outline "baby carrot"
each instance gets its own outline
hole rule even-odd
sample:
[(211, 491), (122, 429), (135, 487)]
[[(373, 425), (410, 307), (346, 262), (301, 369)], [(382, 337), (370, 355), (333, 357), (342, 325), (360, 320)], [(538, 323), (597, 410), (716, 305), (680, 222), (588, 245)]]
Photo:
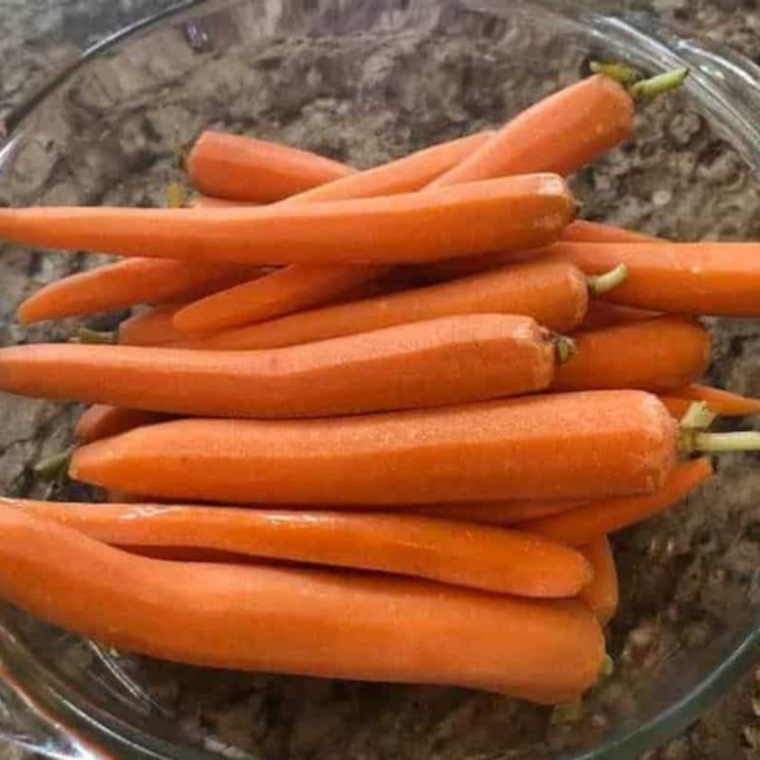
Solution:
[(140, 426), (168, 420), (168, 415), (137, 409), (133, 409), (100, 404), (95, 404), (83, 412), (74, 427), (73, 434), (77, 442), (84, 444), (122, 433)]
[(182, 304), (169, 304), (145, 310), (122, 321), (118, 328), (117, 338), (119, 343), (130, 346), (157, 346), (166, 345), (180, 340), (182, 336), (175, 328), (173, 322), (173, 317), (182, 306)]
[(427, 192), (354, 200), (225, 209), (153, 209), (90, 207), (38, 207), (23, 209), (0, 209), (0, 237), (9, 242), (114, 253), (120, 255), (245, 264), (309, 263), (314, 264), (401, 264), (472, 255), (500, 249), (538, 246), (554, 241), (574, 214), (574, 201), (564, 181), (556, 175), (538, 174), (479, 182)]
[(348, 414), (449, 405), (522, 394), (545, 389), (553, 379), (556, 363), (566, 359), (573, 346), (567, 339), (553, 337), (530, 318), (495, 314), (475, 314), (402, 325), (379, 331), (298, 346), (254, 352), (191, 352), (179, 349), (141, 348), (108, 345), (34, 344), (0, 348), (0, 389), (17, 394), (98, 403), (169, 413), (216, 417), (286, 418)]
[(595, 330), (621, 324), (644, 321), (659, 317), (660, 313), (606, 302), (596, 299), (589, 301), (588, 309), (585, 317), (578, 329), (582, 331)]
[(237, 201), (251, 201), (259, 203), (271, 203), (308, 189), (352, 174), (354, 170), (346, 165), (303, 150), (245, 136), (207, 130), (197, 140), (187, 159), (187, 168), (192, 184), (204, 194), (218, 198)]
[(365, 505), (399, 506), (460, 501), (493, 501), (503, 499), (587, 499), (654, 492), (664, 483), (675, 463), (677, 425), (655, 396), (637, 391), (603, 391), (542, 396), (429, 410), (315, 420), (181, 420), (142, 428), (80, 448), (74, 455), (70, 469), (73, 478), (104, 487), (128, 490), (139, 482), (141, 491), (152, 497), (238, 503)]
[(558, 542), (576, 546), (586, 544), (594, 539), (648, 518), (671, 507), (712, 476), (712, 467), (708, 458), (704, 457), (679, 464), (661, 487), (653, 493), (638, 496), (597, 500), (564, 512), (520, 524), (520, 530), (537, 533)]
[(585, 501), (556, 499), (547, 500), (509, 500), (494, 502), (478, 502), (423, 505), (409, 508), (415, 513), (448, 520), (456, 520), (480, 524), (502, 526), (512, 526), (528, 521), (555, 514), (583, 505)]
[(558, 372), (551, 387), (555, 390), (562, 391), (613, 388), (633, 388), (656, 391), (665, 391), (680, 387), (703, 376), (709, 364), (710, 356), (710, 332), (696, 321), (689, 318), (666, 316), (650, 320), (618, 325), (576, 334), (575, 339), (576, 351)]
[(671, 243), (667, 242), (594, 244), (562, 242), (550, 248), (559, 259), (574, 264), (587, 273), (599, 274), (622, 262), (628, 266), (629, 274), (624, 284), (603, 296), (606, 301), (662, 312), (701, 315), (751, 317), (760, 315), (760, 243)]
[(669, 391), (668, 397), (675, 397), (691, 403), (695, 401), (702, 401), (706, 403), (710, 411), (722, 416), (742, 416), (760, 413), (760, 400), (743, 396), (727, 391), (698, 384), (692, 384)]
[[(594, 616), (576, 600), (531, 600), (458, 588), (414, 579), (312, 569), (187, 563), (148, 559), (108, 547), (64, 526), (11, 509), (0, 510), (0, 595), (24, 610), (54, 624), (121, 649), (192, 665), (351, 679), (458, 685), (536, 699), (548, 704), (578, 696), (595, 682), (604, 654), (604, 640)], [(477, 647), (462, 645), (477, 640)]]
[(589, 288), (584, 276), (576, 268), (563, 264), (546, 263), (539, 261), (497, 269), (467, 278), (298, 313), (267, 322), (178, 342), (178, 346), (199, 349), (237, 350), (286, 346), (331, 338), (455, 314), (508, 312), (528, 316), (550, 329), (565, 332), (572, 330), (580, 323), (587, 309)]
[(591, 221), (577, 219), (567, 226), (562, 234), (562, 240), (569, 242), (604, 243), (624, 243), (653, 242), (658, 240), (657, 238), (615, 226)]
[(557, 598), (574, 596), (592, 580), (591, 567), (577, 551), (529, 534), (497, 528), (405, 515), (242, 509), (220, 507), (52, 503), (0, 498), (0, 504), (61, 523), (111, 545), (135, 547), (181, 547), (223, 551), (248, 556), (377, 571), (417, 577), (496, 592), (536, 598)]
[(594, 614), (602, 627), (606, 626), (612, 619), (616, 613), (619, 605), (619, 592), (617, 572), (611, 547), (607, 536), (601, 536), (580, 547), (579, 551), (584, 555), (594, 568), (593, 580), (579, 593), (579, 600), (585, 604)]

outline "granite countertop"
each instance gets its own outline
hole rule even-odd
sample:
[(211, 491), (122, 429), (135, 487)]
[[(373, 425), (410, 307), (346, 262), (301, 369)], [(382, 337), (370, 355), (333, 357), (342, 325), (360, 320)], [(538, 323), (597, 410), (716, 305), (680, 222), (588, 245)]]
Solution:
[[(75, 58), (83, 48), (128, 23), (171, 6), (173, 0), (72, 0), (62, 3), (51, 0), (0, 0), (0, 116), (20, 101), (56, 67)], [(760, 758), (760, 669), (747, 674), (742, 683), (711, 710), (679, 736), (663, 747), (648, 754), (648, 758), (662, 760)], [(756, 0), (628, 0), (624, 2), (596, 0), (600, 7), (657, 13), (664, 21), (731, 45), (760, 64), (760, 2)], [(0, 746), (0, 758), (18, 758), (28, 756), (14, 748)]]

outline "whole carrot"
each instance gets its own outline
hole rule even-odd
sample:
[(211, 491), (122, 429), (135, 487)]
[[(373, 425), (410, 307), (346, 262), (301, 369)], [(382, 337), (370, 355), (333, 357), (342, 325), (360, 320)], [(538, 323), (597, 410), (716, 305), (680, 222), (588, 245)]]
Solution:
[(111, 545), (135, 547), (182, 547), (229, 552), (254, 557), (296, 561), (328, 566), (381, 571), (525, 597), (557, 598), (574, 596), (593, 579), (590, 565), (576, 551), (526, 533), (407, 515), (396, 515), (242, 509), (174, 505), (166, 506), (123, 504), (76, 504), (0, 499), (2, 506), (20, 509), (29, 514), (50, 519)]
[(671, 243), (667, 242), (594, 244), (562, 242), (550, 248), (558, 259), (574, 264), (587, 273), (593, 274), (608, 271), (611, 267), (622, 263), (628, 266), (629, 274), (624, 284), (605, 295), (604, 299), (619, 304), (668, 313), (744, 317), (760, 316), (760, 243)]
[(552, 385), (552, 389), (564, 391), (612, 388), (634, 388), (656, 391), (665, 391), (680, 387), (703, 376), (710, 362), (710, 335), (707, 329), (694, 320), (680, 317), (667, 316), (580, 333), (575, 338), (576, 351), (557, 373)]
[(126, 432), (140, 426), (166, 421), (169, 417), (164, 414), (142, 410), (107, 405), (95, 404), (83, 412), (74, 427), (73, 434), (75, 441), (84, 444)]
[[(595, 618), (582, 604), (573, 600), (527, 600), (409, 579), (331, 571), (259, 566), (212, 565), (163, 561), (134, 556), (104, 545), (63, 526), (10, 509), (0, 511), (0, 593), (5, 599), (49, 622), (125, 650), (192, 665), (351, 679), (461, 685), (553, 703), (577, 696), (595, 682), (604, 653), (604, 641)], [(462, 647), (465, 641), (478, 641), (478, 647)]]
[(742, 416), (760, 413), (760, 400), (743, 396), (723, 390), (699, 384), (691, 384), (668, 392), (668, 397), (681, 400), (684, 404), (682, 414), (686, 412), (690, 403), (702, 401), (706, 403), (710, 411), (722, 416)]
[(594, 614), (602, 627), (606, 626), (612, 619), (616, 613), (619, 605), (619, 592), (617, 572), (611, 547), (607, 536), (602, 536), (580, 547), (579, 551), (584, 555), (594, 568), (593, 581), (581, 590), (579, 598)]
[(447, 405), (522, 394), (545, 389), (552, 380), (557, 362), (566, 359), (571, 349), (569, 340), (553, 337), (530, 318), (492, 314), (476, 314), (403, 325), (379, 331), (298, 346), (254, 352), (213, 352), (119, 346), (55, 344), (31, 344), (0, 349), (0, 389), (24, 395), (99, 403), (160, 412), (215, 417), (283, 418), (336, 415)]
[(0, 237), (9, 242), (137, 256), (245, 264), (309, 263), (314, 264), (401, 264), (472, 255), (500, 249), (538, 246), (554, 241), (574, 214), (574, 201), (564, 181), (556, 175), (538, 174), (474, 183), (428, 192), (355, 200), (226, 209), (155, 209), (88, 207), (39, 207), (24, 209), (0, 209)]
[(604, 243), (622, 243), (655, 242), (657, 238), (616, 226), (578, 219), (567, 226), (562, 234), (562, 240), (569, 242)]
[(577, 268), (563, 264), (545, 263), (540, 260), (498, 269), (458, 280), (299, 313), (262, 323), (178, 342), (179, 346), (197, 349), (240, 350), (294, 345), (456, 314), (504, 312), (529, 316), (550, 329), (567, 333), (579, 324), (585, 315), (589, 298), (589, 284)]
[(191, 181), (196, 188), (207, 195), (229, 200), (270, 203), (314, 187), (352, 174), (354, 170), (346, 165), (303, 150), (245, 136), (207, 130), (197, 140), (187, 159), (187, 168)]
[(661, 487), (653, 493), (632, 497), (595, 500), (565, 512), (521, 523), (519, 529), (539, 534), (556, 541), (575, 546), (583, 545), (597, 538), (648, 518), (671, 507), (712, 476), (712, 467), (709, 460), (705, 457), (679, 464)]
[(400, 505), (510, 499), (587, 499), (653, 492), (662, 485), (675, 465), (677, 425), (656, 397), (639, 391), (609, 391), (532, 397), (432, 410), (314, 420), (269, 421), (253, 420), (183, 420), (150, 426), (80, 448), (73, 456), (70, 471), (72, 478), (104, 487), (129, 490), (135, 482), (150, 497), (242, 503), (365, 505)]

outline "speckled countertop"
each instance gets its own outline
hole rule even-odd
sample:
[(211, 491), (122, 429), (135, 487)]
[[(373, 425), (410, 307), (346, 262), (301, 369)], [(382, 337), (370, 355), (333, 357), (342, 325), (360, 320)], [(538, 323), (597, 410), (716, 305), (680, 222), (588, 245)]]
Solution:
[[(131, 22), (172, 5), (172, 0), (69, 0), (63, 3), (52, 0), (0, 0), (0, 115), (19, 102), (56, 67), (75, 58), (84, 47)], [(678, 737), (647, 756), (661, 760), (760, 758), (760, 669), (747, 675), (743, 682), (717, 706)], [(625, 2), (596, 0), (600, 7), (656, 13), (665, 21), (731, 45), (760, 64), (760, 2), (756, 0), (629, 0)], [(27, 756), (15, 749), (0, 747), (0, 758), (17, 758)]]

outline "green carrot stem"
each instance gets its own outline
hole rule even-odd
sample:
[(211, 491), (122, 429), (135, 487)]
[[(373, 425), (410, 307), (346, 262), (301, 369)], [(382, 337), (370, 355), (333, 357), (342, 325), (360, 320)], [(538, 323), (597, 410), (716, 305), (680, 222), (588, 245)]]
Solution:
[(678, 441), (678, 448), (685, 453), (709, 453), (755, 451), (760, 451), (760, 432), (753, 431), (726, 433), (709, 433), (697, 430), (685, 430), (681, 429)]
[(629, 269), (627, 265), (621, 263), (611, 270), (601, 275), (590, 275), (586, 278), (590, 295), (593, 297), (599, 296), (606, 293), (622, 284), (628, 277)]
[(628, 89), (631, 96), (637, 100), (650, 99), (662, 94), (669, 92), (680, 87), (688, 76), (688, 69), (684, 68), (678, 68), (632, 84)]
[(690, 404), (686, 412), (680, 421), (680, 426), (682, 430), (706, 430), (711, 425), (718, 415), (717, 415), (710, 410), (708, 404), (704, 401), (700, 401)]
[(590, 68), (593, 73), (602, 74), (622, 84), (628, 85), (638, 81), (641, 77), (638, 71), (628, 65), (618, 62), (602, 62), (594, 61), (590, 63)]
[(42, 480), (55, 480), (67, 473), (69, 464), (73, 453), (73, 449), (68, 449), (42, 460), (35, 465), (33, 469), (35, 475)]
[(558, 334), (553, 334), (551, 339), (554, 345), (557, 361), (560, 365), (565, 363), (577, 353), (577, 347), (574, 340), (566, 336)]
[(93, 330), (89, 328), (84, 327), (80, 329), (78, 336), (78, 342), (85, 344), (101, 344), (105, 345), (110, 344), (115, 344), (117, 341), (117, 336), (115, 332), (106, 332)]

